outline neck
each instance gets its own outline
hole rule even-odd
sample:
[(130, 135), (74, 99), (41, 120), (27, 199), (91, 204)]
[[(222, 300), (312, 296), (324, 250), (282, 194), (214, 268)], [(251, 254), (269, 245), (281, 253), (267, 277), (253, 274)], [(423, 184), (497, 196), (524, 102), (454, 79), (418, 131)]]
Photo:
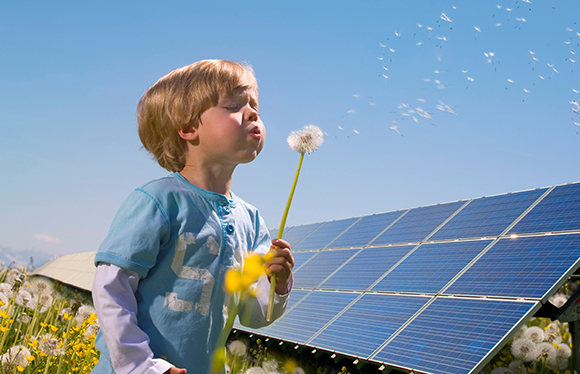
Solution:
[(186, 165), (179, 173), (188, 181), (194, 185), (205, 190), (222, 194), (231, 199), (230, 188), (235, 168), (224, 168), (215, 166), (211, 167), (203, 167), (192, 165)]

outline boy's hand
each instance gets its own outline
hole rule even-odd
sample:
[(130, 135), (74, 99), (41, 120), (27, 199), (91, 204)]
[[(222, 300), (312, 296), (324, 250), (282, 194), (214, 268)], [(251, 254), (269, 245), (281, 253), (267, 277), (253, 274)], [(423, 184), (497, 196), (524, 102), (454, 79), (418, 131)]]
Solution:
[(288, 282), (289, 282), (294, 264), (294, 260), (290, 250), (290, 246), (289, 243), (281, 239), (273, 239), (269, 254), (274, 256), (265, 264), (267, 269), (268, 279), (270, 279), (270, 275), (273, 273), (277, 274), (277, 279), (275, 292), (280, 295), (285, 295), (288, 291)]
[(186, 374), (187, 372), (187, 370), (185, 369), (179, 369), (175, 367), (172, 367), (167, 371), (163, 374)]

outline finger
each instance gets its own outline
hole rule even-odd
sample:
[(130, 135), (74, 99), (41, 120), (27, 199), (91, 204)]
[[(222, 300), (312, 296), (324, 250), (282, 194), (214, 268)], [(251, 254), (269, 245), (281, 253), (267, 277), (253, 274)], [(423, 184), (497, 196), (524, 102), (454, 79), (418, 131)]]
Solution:
[(273, 239), (272, 242), (272, 246), (275, 247), (282, 248), (286, 248), (290, 249), (290, 244), (286, 241), (282, 239)]
[(289, 248), (279, 248), (275, 247), (277, 248), (273, 248), (269, 251), (270, 255), (267, 262), (266, 261), (266, 266), (268, 266), (273, 263), (276, 262), (286, 261), (293, 267), (295, 262), (291, 252)]

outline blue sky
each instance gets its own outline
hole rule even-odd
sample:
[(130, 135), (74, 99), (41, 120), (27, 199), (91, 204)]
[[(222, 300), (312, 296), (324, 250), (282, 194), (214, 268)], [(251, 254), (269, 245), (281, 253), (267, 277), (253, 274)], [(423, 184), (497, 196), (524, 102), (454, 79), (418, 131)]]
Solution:
[(288, 221), (292, 225), (351, 217), (578, 181), (580, 158), (579, 111), (580, 3), (576, 0), (507, 0), (407, 1), (238, 1), (16, 2), (4, 4), (0, 20), (0, 248), (42, 250), (55, 255), (97, 250), (118, 207), (131, 190), (148, 181), (167, 174), (141, 148), (136, 131), (135, 108), (142, 93), (160, 77), (174, 69), (208, 57), (246, 61), (253, 66), (260, 86), (260, 113), (267, 129), (267, 144), (257, 160), (236, 170), (232, 191), (258, 207), (271, 228), (278, 226), (299, 158), (285, 143), (289, 133), (311, 123), (326, 131), (325, 144), (306, 158)]

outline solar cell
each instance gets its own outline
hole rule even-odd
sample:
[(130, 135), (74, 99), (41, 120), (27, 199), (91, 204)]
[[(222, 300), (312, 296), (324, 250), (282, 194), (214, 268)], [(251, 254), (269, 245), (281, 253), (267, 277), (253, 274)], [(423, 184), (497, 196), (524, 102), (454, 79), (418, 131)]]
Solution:
[(360, 357), (367, 357), (372, 353), (404, 323), (424, 305), (431, 298), (423, 297), (377, 294), (365, 294), (345, 312), (326, 328), (308, 344), (315, 347), (332, 347), (333, 351), (348, 355), (352, 355)]
[(343, 250), (321, 251), (303, 266), (294, 273), (294, 287), (314, 288), (359, 250), (357, 249), (347, 249)]
[(498, 236), (535, 201), (547, 190), (547, 188), (476, 199), (472, 201), (432, 236), (428, 239), (436, 240)]
[(580, 183), (557, 186), (541, 201), (519, 222), (509, 232), (519, 234), (541, 232), (552, 232), (570, 230), (580, 230)]
[(531, 298), (542, 298), (548, 291), (556, 286), (559, 280), (567, 273), (580, 261), (580, 234), (570, 234), (566, 235), (550, 235), (501, 239), (495, 244), (443, 293), (459, 295), (505, 296)]
[[(287, 312), (291, 310), (293, 307), (295, 305), (307, 295), (311, 291), (299, 290), (291, 290), (291, 297), (288, 297), (288, 303), (286, 309)], [(267, 326), (257, 329), (250, 328), (242, 325), (239, 321), (239, 317), (236, 317), (233, 327), (240, 330), (246, 331), (263, 335), (271, 325)], [(277, 322), (274, 320), (273, 324)]]
[(376, 285), (371, 289), (375, 291), (413, 292), (420, 293), (437, 293), (488, 245), (493, 241), (489, 240), (477, 240), (475, 241), (438, 243), (422, 244), (398, 265)]
[(315, 251), (311, 251), (313, 252), (302, 252), (292, 253), (295, 262), (293, 270), (295, 273), (302, 266), (313, 256), (318, 252)]
[(481, 299), (477, 300), (469, 299), (438, 298), (372, 358), (374, 360), (405, 368), (437, 374), (467, 374), (509, 333), (536, 304), (532, 302), (504, 301)]
[(358, 247), (366, 245), (382, 231), (406, 211), (394, 211), (396, 212), (391, 212), (367, 216), (362, 217), (360, 220), (330, 244), (329, 248), (335, 248)]
[(298, 243), (306, 237), (313, 231), (323, 223), (316, 223), (305, 225), (292, 227), (285, 231), (283, 235), (283, 239), (289, 243), (292, 248)]
[(370, 245), (380, 245), (413, 242), (419, 242), (423, 240), (466, 202), (464, 201), (457, 202), (417, 208), (411, 210), (375, 240)]
[(387, 271), (394, 265), (415, 246), (403, 246), (377, 247), (365, 248), (343, 267), (334, 274), (319, 287), (325, 289), (359, 290), (363, 291), (367, 289)]
[(353, 301), (359, 294), (353, 293), (314, 291), (292, 309), (287, 312), (266, 331), (266, 335), (275, 338), (302, 344), (306, 343), (314, 334), (324, 326), (337, 314)]
[(344, 231), (356, 221), (360, 218), (351, 218), (347, 219), (334, 221), (329, 221), (324, 223), (315, 230), (291, 249), (294, 251), (317, 249), (325, 248), (328, 244)]

